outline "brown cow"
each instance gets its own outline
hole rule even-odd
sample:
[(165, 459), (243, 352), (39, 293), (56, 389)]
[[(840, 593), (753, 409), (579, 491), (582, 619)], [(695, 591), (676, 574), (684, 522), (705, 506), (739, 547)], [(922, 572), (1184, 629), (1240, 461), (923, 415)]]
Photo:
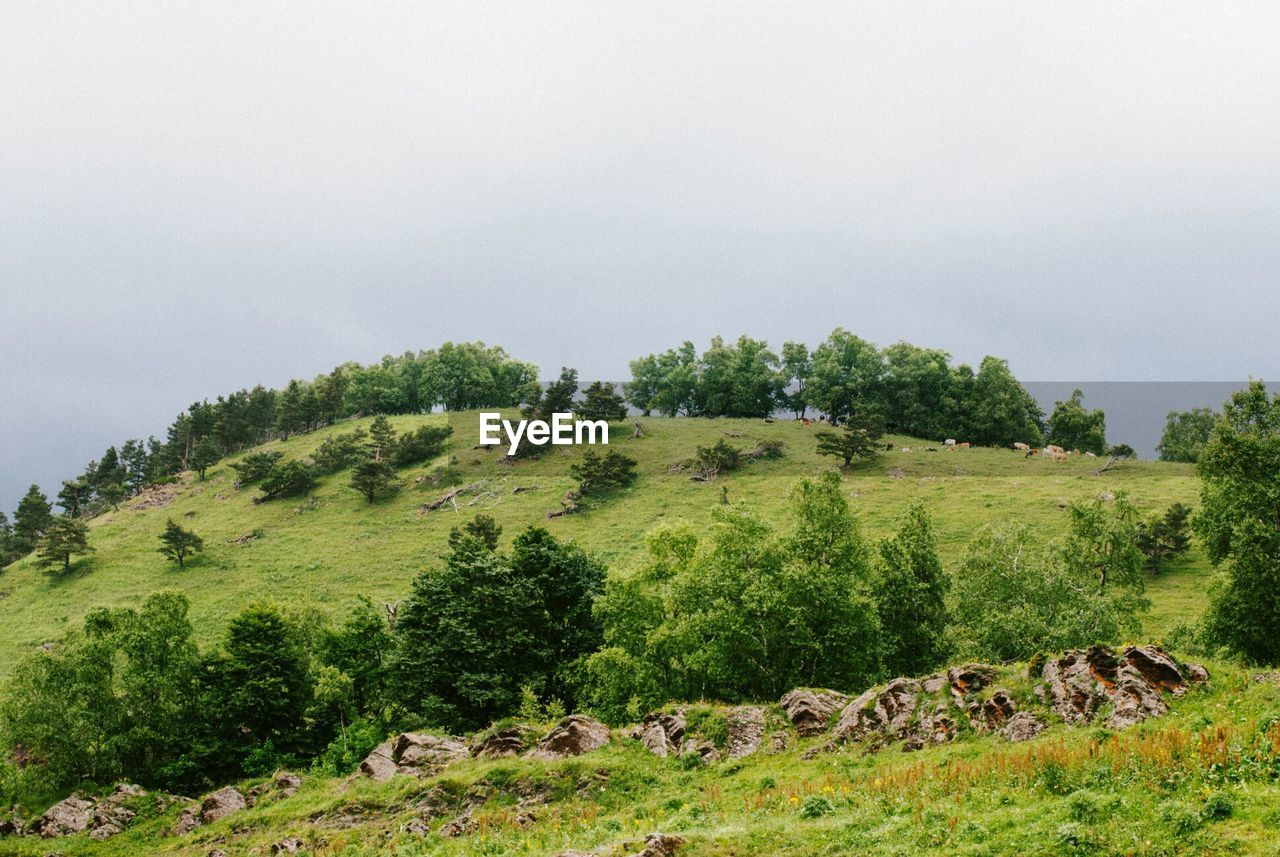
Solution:
[(1067, 461), (1069, 456), (1063, 452), (1052, 452), (1052, 458), (1055, 463)]
[(1012, 449), (1015, 451), (1027, 452), (1030, 448), (1028, 444), (1020, 442), (1014, 442), (1012, 445)]
[(1044, 448), (1045, 451), (1051, 453), (1065, 453), (1065, 451), (1062, 447), (1055, 445), (1046, 445)]

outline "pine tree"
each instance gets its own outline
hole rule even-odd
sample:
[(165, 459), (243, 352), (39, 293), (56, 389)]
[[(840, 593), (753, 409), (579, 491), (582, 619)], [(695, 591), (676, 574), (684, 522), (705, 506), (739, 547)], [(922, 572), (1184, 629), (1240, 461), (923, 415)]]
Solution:
[(395, 447), (396, 439), (396, 432), (385, 415), (378, 415), (369, 428), (370, 446), (373, 458), (377, 460), (390, 457)]
[(20, 501), (14, 516), (14, 548), (22, 554), (28, 553), (34, 549), (38, 541), (52, 522), (53, 518), (51, 506), (47, 498), (34, 483)]
[(63, 508), (68, 516), (74, 518), (80, 518), (90, 498), (91, 490), (88, 484), (81, 480), (68, 480), (63, 482), (62, 488), (58, 495), (58, 505)]
[(63, 572), (70, 570), (72, 556), (90, 553), (93, 549), (87, 542), (87, 527), (82, 520), (66, 516), (56, 516), (52, 521), (37, 545), (38, 561), (39, 565), (50, 568), (60, 565)]
[(123, 483), (127, 493), (131, 495), (138, 493), (147, 482), (149, 466), (147, 450), (145, 446), (140, 440), (130, 439), (123, 444), (120, 454), (125, 473)]
[(177, 562), (181, 568), (185, 566), (185, 559), (203, 550), (203, 540), (195, 533), (182, 527), (169, 517), (166, 524), (165, 530), (160, 537), (161, 546), (158, 550), (163, 555), (173, 561)]
[(817, 454), (841, 458), (845, 467), (850, 466), (854, 458), (870, 458), (876, 454), (878, 447), (877, 441), (884, 435), (884, 419), (877, 413), (855, 406), (844, 421), (843, 428), (840, 432), (822, 431), (817, 433)]
[(191, 466), (196, 472), (200, 481), (204, 481), (207, 469), (219, 460), (221, 456), (221, 451), (216, 441), (211, 437), (205, 437), (198, 442), (193, 451), (190, 461)]
[(625, 419), (627, 412), (624, 397), (616, 393), (614, 384), (595, 381), (584, 392), (584, 399), (574, 406), (575, 412), (580, 419), (614, 421)]
[(374, 503), (378, 496), (393, 493), (398, 489), (394, 469), (388, 460), (371, 457), (364, 457), (353, 467), (350, 486), (364, 495), (370, 504)]
[(0, 570), (18, 557), (13, 541), (13, 527), (4, 513), (0, 511)]

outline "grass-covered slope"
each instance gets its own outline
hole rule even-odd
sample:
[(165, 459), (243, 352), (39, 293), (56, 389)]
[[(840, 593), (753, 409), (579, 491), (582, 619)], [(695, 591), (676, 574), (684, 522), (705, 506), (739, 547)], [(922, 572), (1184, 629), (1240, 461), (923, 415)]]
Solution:
[[(1040, 736), (1021, 744), (965, 728), (954, 742), (906, 754), (896, 741), (876, 750), (859, 741), (824, 750), (832, 731), (801, 739), (790, 731), (785, 750), (767, 747), (745, 758), (702, 763), (689, 756), (658, 758), (619, 729), (608, 746), (574, 758), (548, 761), (524, 757), (462, 760), (426, 780), (307, 777), (297, 793), (287, 797), (271, 790), (251, 808), (185, 834), (174, 833), (182, 804), (158, 809), (154, 795), (134, 801), (140, 815), (123, 833), (99, 843), (80, 836), (50, 841), (29, 837), (0, 839), (2, 854), (115, 854), (271, 854), (275, 845), (296, 837), (301, 853), (335, 855), (556, 855), (570, 850), (603, 855), (639, 854), (646, 834), (658, 832), (684, 839), (681, 855), (1006, 854), (1273, 854), (1279, 834), (1280, 685), (1226, 664), (1209, 663), (1210, 680), (1169, 699), (1170, 712), (1123, 730), (1105, 728), (1105, 708), (1090, 725), (1072, 726), (1054, 719)], [(725, 709), (700, 704), (686, 708), (689, 733), (698, 741), (724, 742)], [(1036, 687), (1023, 664), (998, 669), (993, 684), (1026, 701)], [(785, 714), (776, 704), (766, 710), (766, 732), (789, 729)]]
[[(575, 484), (568, 470), (583, 448), (551, 447), (538, 459), (507, 464), (495, 449), (476, 450), (478, 418), (466, 413), (451, 418), (457, 429), (447, 456), (400, 472), (405, 487), (397, 496), (370, 505), (348, 485), (347, 471), (323, 478), (310, 498), (254, 503), (256, 487), (237, 489), (230, 459), (211, 468), (203, 482), (185, 473), (177, 484), (157, 487), (89, 523), (94, 554), (66, 575), (48, 575), (27, 558), (0, 572), (0, 671), (6, 672), (24, 651), (59, 636), (94, 606), (133, 606), (155, 589), (181, 590), (191, 600), (193, 624), (206, 643), (215, 640), (229, 616), (253, 600), (270, 599), (299, 610), (312, 608), (326, 614), (345, 610), (359, 594), (390, 602), (403, 598), (414, 575), (442, 555), (450, 528), (482, 510), (504, 525), (504, 541), (532, 522), (593, 550), (616, 573), (625, 573), (644, 549), (642, 535), (664, 521), (706, 522), (725, 485), (731, 501), (745, 501), (780, 520), (787, 491), (797, 476), (832, 468), (834, 461), (815, 454), (814, 427), (791, 421), (675, 419), (644, 418), (645, 437), (633, 440), (631, 423), (615, 425), (610, 446), (638, 460), (638, 480), (596, 509), (547, 521), (546, 515)], [(921, 497), (933, 514), (944, 562), (955, 561), (974, 532), (985, 524), (1023, 522), (1048, 539), (1064, 531), (1066, 502), (1125, 489), (1142, 510), (1161, 510), (1174, 501), (1195, 503), (1198, 482), (1189, 466), (1137, 461), (1096, 476), (1101, 460), (1076, 456), (1063, 464), (999, 449), (929, 451), (930, 443), (894, 437), (895, 450), (846, 472), (844, 481), (869, 537), (884, 535), (910, 500)], [(1158, 638), (1175, 620), (1195, 618), (1202, 606), (1209, 566), (1197, 547), (1149, 586), (1154, 608), (1147, 620), (1147, 637)], [(786, 445), (784, 458), (754, 463), (707, 484), (667, 469), (721, 438), (749, 450), (759, 440), (778, 439)], [(157, 553), (158, 537), (169, 516), (203, 536), (206, 552), (181, 570)], [(369, 424), (363, 419), (265, 445), (290, 457), (306, 457), (329, 435)], [(435, 513), (419, 510), (451, 487), (435, 478), (452, 455), (457, 479), (482, 486)], [(393, 417), (396, 430), (406, 430), (443, 416)]]

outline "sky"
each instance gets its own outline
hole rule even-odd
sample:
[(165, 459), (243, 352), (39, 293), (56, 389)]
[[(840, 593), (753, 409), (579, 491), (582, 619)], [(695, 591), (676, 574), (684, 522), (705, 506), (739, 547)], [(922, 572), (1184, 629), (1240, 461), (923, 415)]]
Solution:
[(159, 432), (191, 401), (452, 340), (486, 340), (540, 365), (546, 377), (571, 364), (586, 378), (625, 378), (630, 358), (719, 334), (817, 343), (837, 324), (881, 345), (902, 339), (947, 350), (963, 362), (1000, 354), (1024, 380), (1219, 381), (1280, 377), (1274, 334), (1280, 298), (1280, 8), (1272, 3), (637, 3), (135, 2), (116, 4), (9, 0), (0, 38), (0, 507), (8, 512), (32, 480), (51, 491), (111, 443)]

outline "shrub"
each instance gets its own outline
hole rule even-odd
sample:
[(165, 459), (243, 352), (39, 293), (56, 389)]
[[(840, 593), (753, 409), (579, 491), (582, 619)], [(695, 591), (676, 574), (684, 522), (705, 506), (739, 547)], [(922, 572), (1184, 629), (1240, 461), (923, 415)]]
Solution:
[(315, 486), (315, 473), (309, 464), (298, 460), (291, 460), (274, 465), (262, 483), (263, 499), (273, 499), (306, 496)]
[(324, 474), (333, 473), (348, 468), (367, 454), (364, 444), (367, 434), (362, 428), (351, 432), (338, 434), (326, 439), (311, 457), (317, 471)]
[(396, 467), (404, 467), (426, 461), (436, 457), (444, 450), (447, 441), (454, 431), (450, 426), (429, 426), (421, 427), (414, 431), (403, 434), (396, 442), (391, 454), (392, 462)]
[(265, 451), (247, 454), (242, 460), (231, 465), (236, 472), (238, 481), (242, 484), (252, 484), (265, 478), (283, 457), (283, 453), (278, 451)]
[(816, 819), (835, 812), (835, 805), (827, 798), (820, 795), (810, 795), (804, 799), (799, 812), (800, 816), (805, 819)]
[(1231, 817), (1234, 811), (1234, 802), (1230, 795), (1223, 791), (1215, 791), (1206, 799), (1201, 812), (1202, 817), (1207, 820), (1214, 821), (1222, 820)]
[(571, 475), (579, 480), (578, 494), (583, 497), (602, 494), (614, 488), (624, 487), (634, 481), (636, 477), (635, 471), (636, 461), (619, 452), (612, 450), (601, 456), (593, 450), (585, 450), (581, 463), (570, 466)]

